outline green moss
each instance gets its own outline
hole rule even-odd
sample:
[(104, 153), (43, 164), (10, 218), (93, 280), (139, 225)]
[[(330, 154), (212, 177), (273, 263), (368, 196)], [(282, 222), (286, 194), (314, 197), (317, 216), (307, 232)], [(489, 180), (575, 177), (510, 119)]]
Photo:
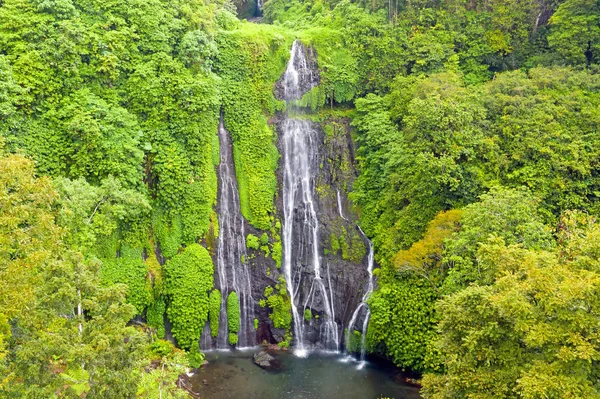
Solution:
[(260, 238), (260, 241), (261, 245), (267, 245), (269, 241), (269, 238), (266, 232), (263, 232), (263, 233)]
[(259, 248), (262, 250), (266, 257), (268, 257), (270, 255), (271, 251), (268, 245), (263, 245)]
[(281, 268), (282, 260), (282, 245), (281, 241), (277, 241), (273, 243), (271, 253), (274, 260), (278, 269)]
[(337, 254), (340, 250), (340, 243), (337, 236), (332, 232), (330, 235), (330, 241), (331, 251), (333, 254)]
[(311, 321), (313, 316), (311, 310), (307, 308), (307, 309), (304, 310), (304, 318), (306, 322), (310, 322)]
[(258, 329), (259, 321), (259, 320), (255, 318), (253, 322), (254, 328), (256, 330)]
[(228, 328), (231, 333), (238, 333), (240, 326), (240, 307), (239, 300), (238, 296), (236, 292), (233, 291), (229, 293), (227, 300), (227, 310)]
[(349, 260), (350, 258), (350, 247), (347, 238), (347, 232), (345, 228), (346, 227), (342, 227), (342, 234), (340, 234), (339, 239), (339, 245), (341, 249), (342, 254), (342, 258), (345, 260)]
[(272, 321), (275, 328), (280, 328), (290, 330), (292, 321), (291, 304), (289, 296), (286, 289), (284, 277), (280, 276), (278, 282), (275, 287), (267, 286), (264, 291), (265, 303), (271, 310), (269, 316)]
[[(342, 259), (352, 261), (356, 263), (360, 263), (366, 254), (366, 248), (364, 243), (359, 234), (353, 230), (347, 231), (344, 226), (336, 226), (332, 226), (332, 231), (330, 235), (330, 243), (331, 253), (337, 255), (341, 252)], [(337, 231), (340, 235), (335, 235)]]
[(220, 290), (215, 289), (210, 293), (209, 302), (209, 316), (211, 335), (213, 337), (217, 337), (219, 330), (219, 320), (221, 304), (222, 297)]
[(138, 314), (142, 315), (145, 309), (152, 302), (152, 296), (147, 284), (146, 277), (148, 273), (147, 266), (140, 256), (138, 259), (129, 259), (123, 258), (104, 260), (101, 267), (100, 272), (101, 281), (106, 284), (115, 284), (119, 283), (127, 285), (127, 302), (135, 306)]
[(257, 250), (259, 247), (259, 238), (252, 234), (248, 234), (246, 238), (246, 246), (247, 248)]
[(350, 236), (350, 242), (351, 242), (350, 246), (349, 259), (356, 263), (360, 263), (366, 255), (367, 251), (364, 241), (362, 240), (360, 236), (357, 232), (353, 230), (352, 234)]

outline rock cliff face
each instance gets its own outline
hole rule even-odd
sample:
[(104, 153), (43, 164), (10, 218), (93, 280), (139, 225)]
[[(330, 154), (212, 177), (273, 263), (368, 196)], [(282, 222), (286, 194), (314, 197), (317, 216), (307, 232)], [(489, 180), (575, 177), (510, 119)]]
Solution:
[[(257, 237), (269, 238), (269, 243), (259, 242), (258, 248), (248, 248), (245, 257), (254, 308), (252, 313), (257, 322), (255, 334), (246, 333), (258, 342), (278, 343), (286, 340), (286, 330), (275, 326), (269, 315), (273, 311), (262, 302), (267, 287), (285, 288), (292, 305), (292, 320), (293, 345), (307, 350), (315, 348), (342, 350), (347, 326), (368, 285), (367, 260), (367, 244), (357, 227), (357, 217), (348, 198), (356, 173), (354, 166), (354, 147), (347, 119), (331, 116), (323, 117), (317, 122), (312, 121), (313, 116), (300, 109), (289, 110), (274, 117), (271, 122), (278, 135), (278, 148), (281, 155), (278, 170), (278, 193), (275, 199), (277, 212), (273, 230), (267, 232), (259, 231), (246, 223), (239, 230)], [(314, 50), (295, 41), (287, 70), (274, 89), (277, 97), (288, 101), (289, 105), (319, 83), (319, 74)], [(279, 268), (273, 249), (276, 242), (281, 243), (283, 252)], [(201, 343), (203, 348), (215, 347), (216, 342), (206, 338), (209, 329), (205, 329)], [(221, 161), (232, 162), (226, 158)]]
[[(292, 235), (293, 254), (297, 254), (292, 260), (292, 268), (299, 272), (297, 303), (301, 306), (310, 310), (313, 316), (310, 322), (300, 319), (305, 325), (304, 333), (308, 346), (324, 347), (328, 349), (342, 349), (344, 333), (353, 311), (359, 303), (368, 280), (366, 268), (367, 257), (366, 244), (362, 239), (357, 228), (357, 217), (352, 211), (351, 205), (347, 197), (354, 176), (353, 159), (353, 148), (347, 123), (342, 123), (339, 131), (333, 136), (327, 136), (320, 124), (311, 124), (316, 134), (318, 152), (316, 155), (318, 167), (314, 176), (315, 192), (315, 206), (319, 227), (318, 232), (317, 251), (321, 259), (321, 279), (325, 287), (324, 293), (318, 291), (312, 283), (315, 279), (315, 271), (307, 258), (300, 255), (304, 252), (303, 227), (295, 228)], [(328, 317), (326, 306), (327, 299), (323, 295), (328, 295), (338, 331), (336, 348), (326, 345), (322, 337), (324, 320)], [(277, 199), (278, 213), (283, 214), (282, 192)], [(302, 218), (296, 215), (302, 214), (303, 209), (294, 209), (298, 224), (302, 224)], [(347, 166), (350, 170), (342, 171), (338, 169), (340, 164)], [(281, 182), (283, 172), (280, 167), (279, 172)]]

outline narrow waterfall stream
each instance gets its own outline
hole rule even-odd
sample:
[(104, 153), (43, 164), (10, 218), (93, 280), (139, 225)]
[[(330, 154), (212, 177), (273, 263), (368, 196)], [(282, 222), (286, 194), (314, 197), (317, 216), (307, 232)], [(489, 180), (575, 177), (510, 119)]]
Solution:
[[(323, 348), (338, 351), (340, 343), (338, 328), (335, 318), (332, 289), (327, 290), (322, 277), (322, 269), (319, 242), (319, 223), (317, 216), (315, 193), (315, 179), (318, 169), (318, 153), (320, 145), (317, 133), (309, 121), (291, 118), (287, 112), (281, 125), (283, 161), (283, 206), (284, 210), (283, 231), (283, 267), (288, 291), (291, 298), (296, 352), (297, 356), (306, 356), (309, 348), (305, 340), (305, 327), (304, 312), (313, 301), (322, 301), (326, 319), (321, 321), (319, 342)], [(283, 78), (284, 98), (288, 103), (301, 98), (303, 79), (310, 79), (311, 70), (308, 65), (303, 46), (296, 40), (291, 48), (291, 55)], [(300, 304), (299, 293), (301, 285), (310, 285), (309, 295)], [(312, 281), (302, 281), (303, 276), (312, 276)], [(311, 273), (302, 273), (304, 267), (311, 268)]]
[(343, 211), (342, 204), (341, 200), (340, 191), (341, 190), (337, 189), (337, 199), (338, 211), (340, 216), (343, 220), (348, 221), (348, 219), (344, 216)]
[(252, 297), (251, 284), (251, 277), (247, 261), (244, 226), (244, 220), (241, 215), (238, 189), (232, 153), (232, 144), (230, 134), (225, 128), (221, 119), (218, 131), (220, 143), (219, 185), (218, 196), (218, 213), (219, 231), (217, 247), (217, 257), (218, 287), (222, 294), (219, 322), (219, 332), (216, 345), (217, 349), (229, 349), (228, 334), (227, 296), (233, 291), (237, 294), (240, 307), (240, 327), (237, 333), (238, 337), (237, 347), (241, 348), (255, 345), (255, 333), (253, 325), (255, 303)]
[[(368, 324), (370, 316), (370, 310), (367, 301), (374, 289), (373, 278), (374, 254), (373, 246), (371, 242), (364, 233), (361, 228), (357, 226), (361, 234), (368, 244), (368, 262), (367, 269), (369, 277), (367, 288), (363, 296), (361, 301), (353, 313), (352, 317), (348, 325), (346, 337), (346, 343), (349, 343), (359, 316), (362, 310), (364, 310), (364, 316), (361, 334), (360, 361), (364, 362), (366, 353), (366, 336)], [(363, 367), (365, 363), (363, 363), (358, 367)], [(348, 353), (348, 348), (345, 349)]]

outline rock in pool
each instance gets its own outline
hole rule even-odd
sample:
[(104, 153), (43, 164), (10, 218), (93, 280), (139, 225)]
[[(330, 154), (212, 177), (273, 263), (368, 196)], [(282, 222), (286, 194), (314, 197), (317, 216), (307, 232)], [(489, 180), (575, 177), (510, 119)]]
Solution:
[(277, 371), (281, 369), (281, 366), (279, 361), (265, 350), (258, 351), (253, 356), (254, 363), (260, 367), (266, 370)]

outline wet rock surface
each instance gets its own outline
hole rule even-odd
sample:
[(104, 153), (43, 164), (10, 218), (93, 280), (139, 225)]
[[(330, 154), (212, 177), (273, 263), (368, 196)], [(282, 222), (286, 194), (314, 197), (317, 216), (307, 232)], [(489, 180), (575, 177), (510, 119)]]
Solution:
[(253, 354), (253, 362), (258, 366), (265, 370), (272, 372), (281, 372), (284, 368), (281, 361), (275, 356), (274, 356), (266, 350), (262, 350)]
[(258, 352), (253, 355), (253, 360), (255, 364), (263, 368), (267, 369), (271, 367), (273, 365), (270, 363), (276, 359), (264, 350)]

